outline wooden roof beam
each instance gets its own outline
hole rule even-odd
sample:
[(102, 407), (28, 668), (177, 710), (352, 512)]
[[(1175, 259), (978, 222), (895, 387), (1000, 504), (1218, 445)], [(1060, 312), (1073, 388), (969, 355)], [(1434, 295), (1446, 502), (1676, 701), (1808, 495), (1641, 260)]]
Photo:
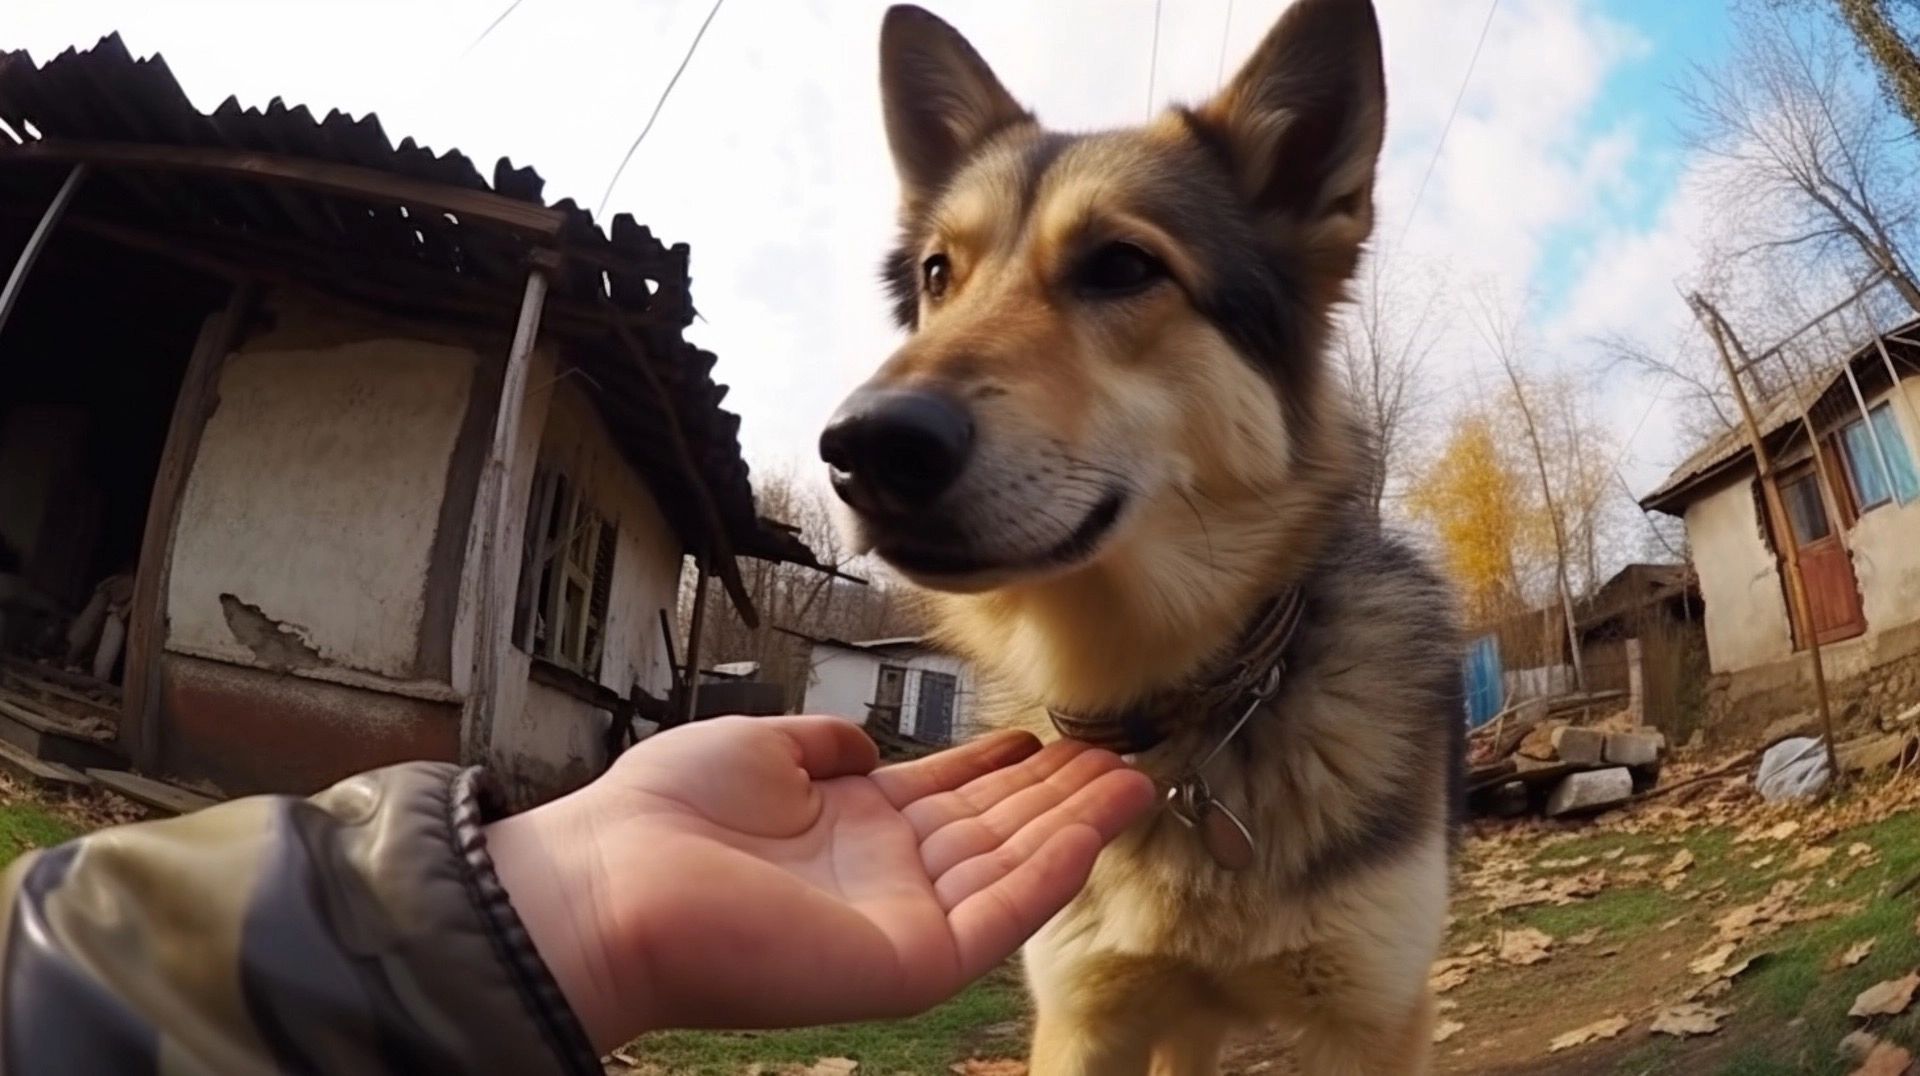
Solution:
[(102, 167), (195, 172), (237, 179), (296, 185), (328, 193), (452, 213), (463, 220), (482, 220), (548, 241), (558, 237), (567, 218), (565, 212), (495, 194), (400, 176), (380, 170), (287, 155), (219, 147), (196, 147), (127, 143), (43, 140), (0, 150), (0, 164), (37, 162), (86, 163)]

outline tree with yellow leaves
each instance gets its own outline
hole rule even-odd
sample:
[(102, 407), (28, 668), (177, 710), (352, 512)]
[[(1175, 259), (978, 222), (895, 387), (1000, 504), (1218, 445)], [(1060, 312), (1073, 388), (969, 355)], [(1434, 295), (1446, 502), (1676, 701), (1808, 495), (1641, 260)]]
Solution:
[(1473, 408), (1456, 416), (1437, 455), (1420, 470), (1406, 500), (1408, 512), (1432, 533), (1447, 572), (1459, 590), (1466, 615), (1474, 623), (1489, 622), (1525, 609), (1521, 562), (1533, 532), (1537, 498), (1498, 416), (1483, 408)]

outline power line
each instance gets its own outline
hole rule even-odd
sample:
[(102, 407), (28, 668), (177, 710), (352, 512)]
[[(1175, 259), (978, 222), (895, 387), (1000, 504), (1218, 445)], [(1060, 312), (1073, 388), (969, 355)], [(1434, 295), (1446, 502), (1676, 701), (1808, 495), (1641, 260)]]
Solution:
[(1161, 24), (1162, 0), (1155, 0), (1149, 79), (1147, 91), (1146, 114), (1149, 119), (1153, 116), (1155, 102), (1155, 88), (1157, 77), (1157, 58)]
[(523, 0), (513, 0), (467, 47), (462, 54), (462, 59), (476, 48), (503, 22), (520, 6)]
[(610, 197), (624, 171), (642, 142), (653, 127), (678, 81), (688, 65), (709, 27), (725, 0), (716, 1), (699, 27), (680, 63), (668, 81), (642, 129), (630, 145), (610, 180), (596, 212), (596, 217), (604, 215)]
[(1216, 71), (1216, 88), (1224, 84), (1224, 66), (1233, 18), (1234, 0), (1227, 0), (1226, 10), (1223, 25)]
[(1493, 0), (1490, 4), (1477, 41), (1433, 152), (1408, 213), (1400, 238), (1402, 245), (1414, 220), (1428, 184), (1444, 149), (1445, 143), (1469, 85), (1500, 1)]

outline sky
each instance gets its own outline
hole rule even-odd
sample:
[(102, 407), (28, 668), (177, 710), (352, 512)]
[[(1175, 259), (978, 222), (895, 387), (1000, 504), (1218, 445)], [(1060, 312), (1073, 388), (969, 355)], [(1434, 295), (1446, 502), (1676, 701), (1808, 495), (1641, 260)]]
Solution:
[[(1726, 49), (1727, 13), (1712, 0), (1498, 0), (1490, 23), (1485, 0), (1378, 0), (1388, 61), (1389, 131), (1380, 177), (1377, 246), (1414, 281), (1441, 279), (1505, 298), (1525, 321), (1533, 365), (1594, 369), (1595, 336), (1617, 331), (1655, 343), (1687, 328), (1677, 291), (1705, 213), (1671, 86), (1695, 63), (1711, 64)], [(725, 0), (656, 124), (611, 193), (608, 210), (631, 212), (667, 241), (691, 243), (697, 342), (714, 351), (753, 466), (814, 468), (813, 444), (832, 407), (897, 345), (875, 274), (893, 226), (895, 186), (880, 123), (875, 42), (884, 0)], [(485, 170), (500, 155), (539, 169), (550, 201), (567, 195), (594, 207), (710, 7), (708, 0), (523, 0), (481, 41), (507, 0), (11, 0), (0, 43), (44, 59), (117, 30), (137, 56), (161, 52), (195, 104), (288, 102), (379, 115), (389, 136), (463, 150)], [(1153, 108), (1208, 96), (1269, 28), (1287, 0), (1163, 0), (1154, 50), (1156, 0), (927, 0), (972, 40), (1013, 93), (1056, 128), (1089, 129), (1138, 122)], [(1629, 485), (1644, 492), (1684, 453), (1658, 385), (1609, 371), (1605, 397)], [(1454, 333), (1427, 370), (1430, 394), (1441, 401), (1488, 391), (1494, 371), (1467, 333)], [(1443, 145), (1440, 136), (1484, 25), (1487, 36)]]

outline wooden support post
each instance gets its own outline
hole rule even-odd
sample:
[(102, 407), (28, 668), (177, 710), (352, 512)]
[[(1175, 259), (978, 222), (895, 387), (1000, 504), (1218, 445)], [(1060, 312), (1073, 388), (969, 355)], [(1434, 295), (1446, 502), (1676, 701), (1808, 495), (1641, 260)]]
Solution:
[(1624, 640), (1628, 677), (1628, 708), (1635, 728), (1646, 725), (1646, 707), (1644, 665), (1644, 648), (1642, 640), (1638, 636)]
[[(1845, 555), (1851, 558), (1851, 548), (1844, 524), (1846, 515), (1840, 493), (1832, 484), (1838, 469), (1831, 466), (1818, 431), (1800, 392), (1795, 370), (1785, 361), (1785, 347), (1774, 348), (1774, 353), (1781, 355), (1788, 381), (1786, 389), (1808, 439), (1814, 462), (1815, 484), (1830, 520), (1833, 537)], [(1725, 340), (1740, 360), (1739, 370), (1752, 370), (1761, 360), (1751, 358), (1737, 335), (1712, 304), (1708, 302), (1707, 309)], [(1735, 388), (1744, 394), (1737, 372), (1734, 376)]]
[(1786, 562), (1792, 614), (1804, 633), (1810, 657), (1817, 704), (1833, 786), (1838, 787), (1844, 780), (1835, 751), (1835, 737), (1820, 644), (1815, 630), (1798, 552), (1798, 544), (1785, 508), (1764, 439), (1729, 349), (1727, 329), (1716, 308), (1697, 292), (1688, 298), (1690, 305), (1708, 328), (1739, 408), (1755, 460), (1772, 532)]
[(81, 163), (73, 166), (43, 213), (16, 261), (4, 286), (0, 286), (0, 332), (3, 332), (32, 268), (88, 172), (88, 165)]
[(500, 696), (500, 675), (509, 639), (515, 582), (500, 569), (505, 558), (503, 548), (512, 514), (507, 495), (509, 471), (516, 456), (532, 353), (536, 342), (548, 287), (548, 275), (558, 264), (551, 252), (539, 251), (527, 279), (516, 327), (506, 360), (491, 443), (473, 517), (481, 527), (473, 673), (463, 714), (461, 761), (472, 765), (485, 762)]
[(121, 738), (137, 769), (156, 773), (162, 764), (161, 739), (162, 666), (166, 632), (166, 601), (179, 510), (206, 423), (217, 402), (217, 385), (227, 357), (241, 341), (258, 292), (252, 283), (244, 280), (235, 286), (224, 309), (208, 318), (195, 345), (174, 402), (158, 468), (150, 493), (136, 570), (134, 596), (129, 609)]
[(705, 570), (705, 556), (696, 556), (696, 579), (687, 645), (687, 651), (682, 723), (692, 723), (696, 712), (706, 599), (710, 574)]

